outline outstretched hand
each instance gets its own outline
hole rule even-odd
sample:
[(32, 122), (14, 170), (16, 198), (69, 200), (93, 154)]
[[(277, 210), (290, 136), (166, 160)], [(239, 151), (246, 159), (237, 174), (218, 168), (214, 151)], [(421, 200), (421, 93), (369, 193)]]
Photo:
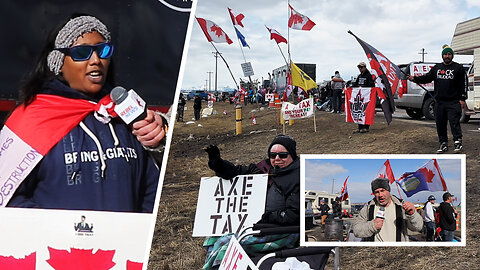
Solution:
[(220, 152), (219, 148), (215, 145), (209, 145), (208, 147), (204, 149), (208, 154), (209, 160), (220, 159)]

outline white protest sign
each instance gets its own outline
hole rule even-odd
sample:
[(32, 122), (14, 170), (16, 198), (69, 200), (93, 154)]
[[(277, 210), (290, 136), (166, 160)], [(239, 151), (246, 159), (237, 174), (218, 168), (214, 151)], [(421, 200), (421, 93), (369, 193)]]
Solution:
[(198, 199), (193, 232), (193, 237), (202, 236), (220, 236), (229, 233), (238, 233), (243, 229), (252, 225), (260, 220), (265, 208), (266, 192), (268, 176), (265, 174), (259, 174), (255, 175), (245, 175), (237, 176), (229, 181), (218, 177), (202, 178), (201, 181)]
[(245, 62), (247, 63), (241, 63), (241, 66), (245, 77), (253, 76), (254, 74), (253, 69), (250, 62)]
[(246, 253), (236, 238), (232, 237), (226, 251), (223, 259), (219, 267), (219, 270), (248, 270), (246, 269), (256, 270), (258, 269)]
[(265, 94), (265, 101), (274, 101), (274, 96), (276, 95), (272, 94)]
[(307, 118), (312, 116), (314, 111), (313, 102), (313, 98), (309, 98), (302, 101), (296, 105), (287, 102), (283, 102), (282, 107), (282, 109), (284, 120), (294, 119)]
[(91, 269), (87, 266), (101, 263), (112, 267), (107, 269), (126, 269), (126, 266), (141, 268), (145, 258), (149, 253), (149, 246), (151, 239), (151, 225), (156, 215), (151, 214), (129, 213), (119, 213), (104, 211), (58, 210), (8, 208), (2, 208), (0, 212), (0, 231), (3, 232), (0, 247), (0, 264), (2, 269), (13, 261), (16, 265), (15, 269), (72, 269), (73, 262), (78, 269)]

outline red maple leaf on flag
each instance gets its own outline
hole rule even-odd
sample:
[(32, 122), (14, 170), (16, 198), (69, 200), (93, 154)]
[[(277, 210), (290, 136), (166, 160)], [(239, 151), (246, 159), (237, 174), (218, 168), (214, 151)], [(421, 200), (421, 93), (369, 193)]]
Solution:
[(53, 249), (55, 248), (48, 247), (50, 257), (47, 261), (54, 269), (59, 270), (107, 270), (112, 268), (115, 264), (112, 260), (116, 250), (110, 250), (106, 251), (99, 249), (96, 253), (92, 253), (93, 249), (81, 249), (71, 248), (71, 253), (67, 250)]
[(427, 182), (429, 183), (433, 183), (432, 179), (436, 176), (435, 175), (432, 170), (430, 170), (427, 168), (422, 168), (417, 171), (419, 171), (425, 175), (426, 179)]
[(213, 25), (210, 29), (212, 33), (213, 31), (217, 37), (218, 35), (218, 37), (222, 36), (223, 32), (223, 30), (219, 27), (217, 25)]
[(380, 173), (379, 178), (386, 178), (386, 175), (385, 174), (381, 174)]
[(129, 260), (127, 260), (126, 270), (142, 270), (143, 264), (144, 263), (134, 262), (133, 262)]
[(296, 23), (300, 24), (303, 23), (303, 19), (300, 15), (296, 14), (292, 14), (291, 20), (293, 21), (293, 24), (298, 24)]
[(12, 270), (16, 269), (29, 270), (35, 270), (36, 266), (36, 252), (34, 252), (24, 258), (17, 259), (12, 256), (7, 257), (1, 256), (0, 257), (0, 263), (1, 269)]

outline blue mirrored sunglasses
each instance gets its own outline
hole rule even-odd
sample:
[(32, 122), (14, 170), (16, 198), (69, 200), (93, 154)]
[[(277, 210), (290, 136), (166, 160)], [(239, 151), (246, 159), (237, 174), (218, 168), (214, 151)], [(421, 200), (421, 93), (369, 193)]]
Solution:
[(75, 61), (85, 61), (89, 59), (95, 50), (100, 59), (107, 59), (111, 57), (113, 53), (114, 48), (113, 44), (109, 43), (100, 43), (95, 45), (81, 45), (75, 46), (68, 48), (54, 48), (57, 50), (68, 55)]

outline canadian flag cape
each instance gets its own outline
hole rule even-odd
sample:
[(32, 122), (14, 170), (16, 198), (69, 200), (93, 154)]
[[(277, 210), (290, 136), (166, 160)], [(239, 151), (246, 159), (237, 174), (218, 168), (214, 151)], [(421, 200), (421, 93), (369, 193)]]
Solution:
[(374, 121), (376, 100), (377, 91), (381, 91), (381, 88), (371, 87), (373, 88), (364, 87), (352, 88), (350, 87), (345, 90), (345, 99), (346, 121), (359, 124), (372, 125)]
[(222, 43), (226, 43), (230, 44), (234, 42), (228, 37), (228, 35), (222, 30), (223, 29), (213, 22), (202, 18), (196, 18), (207, 39), (209, 42)]
[[(90, 113), (98, 109), (102, 102), (97, 104), (86, 100), (78, 99), (72, 99), (54, 95), (38, 94), (33, 102), (26, 107), (23, 105), (17, 107), (8, 119), (0, 133), (0, 207), (5, 207), (8, 202), (17, 188), (40, 161), (50, 150), (57, 143), (70, 131), (76, 126)], [(113, 105), (110, 101), (109, 106)]]

